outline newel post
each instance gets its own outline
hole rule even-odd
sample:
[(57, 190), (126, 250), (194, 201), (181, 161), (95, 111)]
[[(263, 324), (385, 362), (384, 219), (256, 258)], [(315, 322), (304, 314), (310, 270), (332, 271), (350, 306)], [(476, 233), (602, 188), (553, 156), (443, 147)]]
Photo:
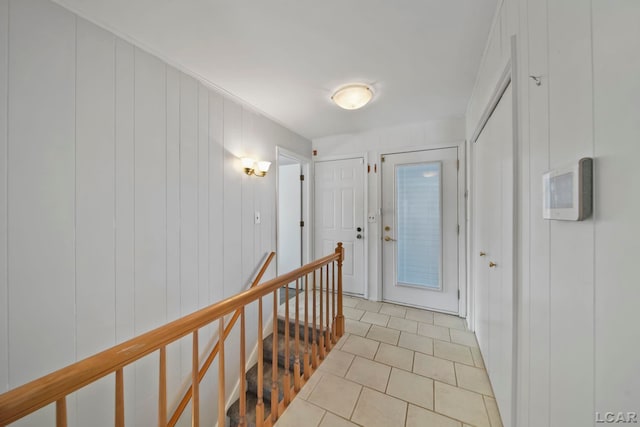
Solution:
[(338, 242), (335, 252), (340, 255), (337, 261), (338, 273), (338, 298), (337, 319), (336, 317), (337, 325), (337, 336), (340, 337), (344, 334), (345, 328), (345, 322), (343, 312), (343, 279), (342, 268), (344, 257), (344, 250), (342, 242)]

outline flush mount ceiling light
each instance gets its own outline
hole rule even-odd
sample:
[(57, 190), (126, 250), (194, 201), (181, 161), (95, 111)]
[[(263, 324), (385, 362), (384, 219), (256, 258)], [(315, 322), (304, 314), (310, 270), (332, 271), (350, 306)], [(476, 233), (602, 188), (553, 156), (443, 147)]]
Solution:
[(364, 84), (351, 84), (341, 88), (335, 92), (331, 98), (339, 107), (349, 110), (353, 110), (361, 108), (367, 104), (373, 98), (373, 93), (370, 87)]

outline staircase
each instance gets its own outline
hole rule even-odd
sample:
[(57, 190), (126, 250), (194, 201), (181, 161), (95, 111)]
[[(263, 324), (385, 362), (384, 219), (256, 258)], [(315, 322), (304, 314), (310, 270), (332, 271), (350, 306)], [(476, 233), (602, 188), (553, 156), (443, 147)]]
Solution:
[[(200, 383), (217, 357), (218, 363), (218, 408), (225, 405), (225, 360), (224, 343), (238, 320), (240, 335), (239, 348), (240, 366), (245, 366), (246, 346), (245, 333), (247, 328), (257, 329), (259, 338), (264, 330), (262, 304), (263, 298), (273, 295), (277, 337), (269, 336), (258, 342), (258, 355), (263, 358), (263, 378), (258, 378), (258, 365), (251, 368), (247, 374), (242, 368), (239, 372), (242, 398), (231, 407), (227, 413), (219, 410), (217, 423), (221, 427), (227, 424), (227, 415), (231, 420), (231, 425), (244, 425), (271, 427), (273, 421), (266, 416), (275, 409), (281, 414), (337, 340), (344, 334), (344, 320), (342, 302), (342, 265), (344, 258), (344, 249), (339, 241), (334, 252), (292, 271), (259, 284), (275, 253), (271, 252), (249, 289), (147, 332), (4, 393), (0, 394), (0, 426), (8, 425), (51, 404), (55, 404), (55, 423), (57, 427), (67, 427), (67, 396), (106, 376), (115, 376), (115, 427), (124, 427), (125, 417), (124, 379), (126, 367), (153, 353), (158, 355), (158, 426), (174, 427), (189, 404), (191, 422), (194, 427), (200, 426)], [(167, 346), (192, 334), (192, 382), (170, 417), (167, 405), (167, 370), (172, 368), (167, 364)], [(202, 328), (214, 324), (218, 324), (218, 340), (206, 358), (201, 359), (198, 334)], [(289, 302), (290, 286), (296, 283), (295, 300), (284, 304), (285, 318), (290, 319), (288, 323), (278, 317), (277, 294), (284, 289), (285, 300)], [(245, 307), (259, 301), (257, 324), (245, 324)], [(258, 409), (264, 417), (256, 423), (256, 406), (259, 394), (263, 396), (263, 404)], [(272, 368), (277, 368), (278, 385), (272, 384)], [(300, 295), (304, 295), (304, 311), (301, 315)], [(315, 329), (317, 324), (324, 337)], [(299, 353), (296, 358), (296, 341)], [(278, 353), (273, 354), (274, 344)]]
[[(273, 341), (273, 332), (263, 340), (263, 391), (264, 413), (266, 419), (269, 415), (272, 407), (271, 398), (272, 391)], [(246, 396), (247, 411), (246, 416), (246, 426), (251, 427), (256, 427), (256, 405), (258, 401), (258, 365), (257, 363), (246, 372), (247, 389)], [(278, 401), (282, 400), (284, 395), (283, 379), (285, 375), (285, 319), (278, 317), (278, 324)], [(291, 319), (289, 327), (289, 368), (290, 383), (293, 387), (295, 353), (295, 323)], [(227, 413), (231, 427), (239, 426), (240, 420), (239, 398), (228, 408)], [(304, 352), (304, 325), (301, 324), (299, 329), (300, 345), (300, 374), (304, 374), (303, 356)], [(313, 331), (310, 325), (308, 333), (310, 347), (312, 342)], [(320, 332), (316, 330), (316, 343)]]

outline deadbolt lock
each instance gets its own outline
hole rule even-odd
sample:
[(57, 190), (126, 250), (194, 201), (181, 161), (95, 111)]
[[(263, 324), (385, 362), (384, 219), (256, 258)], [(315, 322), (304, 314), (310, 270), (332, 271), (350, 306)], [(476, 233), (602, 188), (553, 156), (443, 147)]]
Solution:
[(384, 230), (386, 231), (390, 231), (391, 227), (390, 229), (390, 226), (385, 226)]

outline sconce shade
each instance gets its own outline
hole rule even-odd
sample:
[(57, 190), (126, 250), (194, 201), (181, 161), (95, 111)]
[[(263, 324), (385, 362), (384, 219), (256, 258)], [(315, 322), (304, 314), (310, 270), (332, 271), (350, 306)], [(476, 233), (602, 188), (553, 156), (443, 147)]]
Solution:
[(270, 167), (271, 163), (272, 162), (264, 161), (259, 161), (258, 163), (257, 161), (258, 168), (257, 166), (258, 171), (267, 173)]
[(241, 160), (243, 168), (246, 168), (253, 169), (254, 164), (254, 160), (251, 158), (245, 157), (241, 159)]

